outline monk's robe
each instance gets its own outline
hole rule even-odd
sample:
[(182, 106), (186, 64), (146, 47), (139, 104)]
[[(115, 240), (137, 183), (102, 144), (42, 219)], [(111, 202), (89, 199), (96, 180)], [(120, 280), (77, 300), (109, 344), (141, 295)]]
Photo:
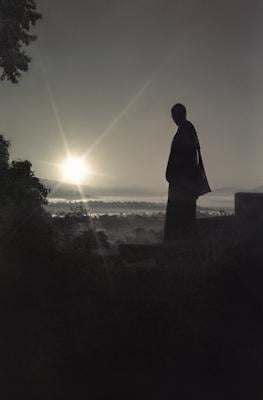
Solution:
[(168, 200), (167, 205), (164, 238), (167, 241), (173, 240), (181, 236), (182, 233), (187, 233), (194, 222), (196, 217), (196, 201), (199, 195), (209, 192), (210, 188), (208, 184), (201, 157), (199, 142), (195, 128), (189, 121), (185, 121), (179, 126), (172, 142), (170, 154), (166, 171), (166, 178), (169, 183)]

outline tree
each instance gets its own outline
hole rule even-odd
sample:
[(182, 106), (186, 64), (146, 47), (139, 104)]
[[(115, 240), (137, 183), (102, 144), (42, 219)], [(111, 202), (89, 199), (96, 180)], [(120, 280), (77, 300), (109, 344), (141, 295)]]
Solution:
[(13, 161), (10, 165), (9, 160), (9, 142), (0, 134), (0, 165), (4, 165), (0, 170), (0, 245), (9, 249), (9, 246), (19, 254), (18, 247), (24, 249), (27, 253), (33, 250), (37, 252), (44, 251), (51, 247), (52, 241), (52, 235), (48, 215), (44, 210), (43, 205), (47, 204), (47, 196), (49, 191), (34, 174), (32, 170), (32, 164), (28, 161)]
[(9, 169), (9, 176), (10, 188), (9, 193), (14, 201), (21, 203), (21, 199), (27, 206), (34, 207), (39, 207), (43, 205), (47, 204), (47, 196), (49, 191), (40, 181), (34, 174), (32, 170), (32, 165), (29, 161), (25, 160), (26, 161), (13, 161)]
[(43, 17), (37, 11), (35, 0), (0, 0), (0, 67), (3, 71), (0, 75), (0, 80), (8, 80), (15, 84), (18, 83), (22, 73), (28, 70), (31, 59), (25, 52), (23, 48), (28, 45), (36, 39), (36, 36), (31, 34), (32, 27), (36, 25), (37, 21)]
[(0, 170), (5, 169), (7, 169), (8, 165), (9, 157), (9, 145), (10, 145), (9, 141), (5, 139), (3, 135), (0, 135)]
[(32, 164), (28, 161), (13, 161), (10, 165), (9, 160), (9, 150), (10, 142), (2, 135), (0, 135), (0, 183), (1, 187), (0, 194), (1, 194), (0, 198), (13, 201), (18, 203), (20, 209), (23, 205), (23, 200), (21, 204), (21, 199), (26, 199), (31, 202), (31, 206), (41, 206), (47, 204), (47, 196), (49, 191), (34, 174), (32, 170)]
[(9, 146), (10, 144), (8, 140), (6, 140), (4, 136), (0, 134), (0, 206), (4, 203), (7, 198), (6, 192), (7, 190), (7, 179), (9, 164)]

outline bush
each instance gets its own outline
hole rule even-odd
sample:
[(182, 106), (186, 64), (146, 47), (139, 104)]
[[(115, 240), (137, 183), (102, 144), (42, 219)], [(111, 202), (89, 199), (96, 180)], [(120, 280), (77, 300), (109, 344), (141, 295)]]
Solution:
[(47, 252), (52, 246), (52, 236), (50, 218), (43, 208), (47, 201), (48, 190), (33, 173), (32, 168), (32, 164), (28, 161), (13, 161), (10, 165), (9, 160), (9, 142), (0, 134), (0, 180), (1, 186), (0, 209), (0, 232), (1, 246), (5, 253), (13, 257), (19, 258), (22, 254), (43, 253)]

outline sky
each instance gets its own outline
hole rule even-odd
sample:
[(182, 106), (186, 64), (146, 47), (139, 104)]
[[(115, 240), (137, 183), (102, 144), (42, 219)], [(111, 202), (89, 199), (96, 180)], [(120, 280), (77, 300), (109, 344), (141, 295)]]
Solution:
[(38, 40), (28, 50), (33, 59), (29, 72), (24, 74), (18, 86), (6, 82), (0, 84), (0, 130), (12, 143), (12, 159), (29, 159), (37, 176), (50, 179), (61, 179), (61, 171), (55, 166), (67, 156), (66, 147), (77, 157), (87, 153), (87, 161), (94, 173), (85, 183), (101, 187), (141, 187), (159, 192), (166, 190), (165, 171), (171, 143), (176, 127), (170, 119), (170, 107), (177, 102), (185, 103), (188, 111), (188, 118), (197, 129), (209, 181), (212, 188), (231, 187), (252, 188), (263, 184), (262, 84), (263, 56), (262, 40), (263, 34), (263, 2), (258, 0), (110, 0), (46, 0), (37, 2), (43, 17), (35, 30)]

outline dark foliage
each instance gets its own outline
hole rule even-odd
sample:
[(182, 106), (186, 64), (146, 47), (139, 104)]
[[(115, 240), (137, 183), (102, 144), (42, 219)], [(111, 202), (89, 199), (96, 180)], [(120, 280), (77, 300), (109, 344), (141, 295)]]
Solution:
[(2, 69), (1, 80), (8, 80), (15, 84), (18, 83), (21, 73), (28, 70), (31, 59), (24, 51), (24, 47), (27, 46), (36, 39), (36, 36), (31, 34), (31, 29), (37, 22), (41, 18), (41, 14), (37, 12), (35, 0), (0, 0), (0, 68)]
[(32, 164), (28, 160), (24, 161), (13, 161), (9, 169), (9, 190), (10, 195), (14, 201), (23, 203), (26, 202), (27, 206), (34, 207), (43, 205), (47, 203), (47, 196), (49, 192), (40, 181), (34, 174), (32, 170)]
[(3, 135), (0, 135), (0, 167), (2, 172), (8, 168), (9, 156), (9, 145), (10, 145), (9, 141), (5, 139)]
[(47, 251), (52, 242), (52, 235), (49, 220), (50, 218), (43, 208), (47, 201), (48, 189), (44, 187), (38, 178), (34, 175), (30, 161), (13, 161), (10, 165), (9, 160), (9, 142), (0, 134), (0, 164), (3, 168), (0, 168), (0, 182), (1, 186), (0, 207), (0, 247), (2, 251), (7, 251), (7, 253), (13, 257), (19, 257), (29, 252), (39, 252)]
[[(194, 399), (259, 399), (263, 397), (261, 388), (263, 316), (262, 311), (262, 253), (259, 243), (242, 242), (220, 253), (213, 242), (205, 241), (201, 247), (193, 244), (190, 251), (186, 246), (179, 249), (167, 248), (163, 257), (158, 260), (153, 268), (123, 264), (119, 258), (105, 266), (100, 257), (88, 258), (76, 251), (65, 254), (54, 254), (49, 257), (31, 259), (31, 271), (20, 262), (18, 267), (23, 269), (23, 274), (5, 274), (3, 267), (0, 272), (0, 287), (2, 324), (1, 339), (2, 348), (0, 365), (3, 370), (2, 391), (6, 387), (8, 398), (24, 397), (28, 399), (68, 399), (84, 397), (94, 399), (173, 399), (177, 398)], [(10, 384), (16, 375), (16, 386)]]
[(0, 135), (0, 207), (6, 197), (6, 192), (7, 186), (6, 188), (7, 179), (7, 175), (9, 166), (8, 161), (9, 163), (9, 153), (8, 148), (9, 150), (9, 144), (8, 140), (5, 139), (3, 135)]

